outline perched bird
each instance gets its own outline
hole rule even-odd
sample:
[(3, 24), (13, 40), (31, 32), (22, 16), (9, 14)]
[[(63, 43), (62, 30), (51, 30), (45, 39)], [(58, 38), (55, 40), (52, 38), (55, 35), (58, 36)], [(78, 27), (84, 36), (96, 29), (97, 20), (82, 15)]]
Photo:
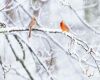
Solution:
[(65, 24), (63, 20), (60, 22), (60, 27), (63, 32), (69, 32), (69, 28), (68, 25)]
[(30, 22), (28, 28), (29, 26), (29, 33), (28, 37), (30, 38), (31, 37), (31, 33), (32, 29), (35, 25), (36, 24), (36, 20), (35, 17), (33, 17)]

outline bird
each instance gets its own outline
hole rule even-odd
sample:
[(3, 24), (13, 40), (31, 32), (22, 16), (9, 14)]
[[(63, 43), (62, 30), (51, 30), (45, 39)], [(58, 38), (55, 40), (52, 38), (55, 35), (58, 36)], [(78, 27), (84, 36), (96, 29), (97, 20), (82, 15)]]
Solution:
[(63, 33), (64, 32), (69, 32), (69, 26), (66, 24), (65, 24), (63, 20), (60, 22), (60, 27)]
[(31, 32), (33, 27), (35, 27), (36, 21), (35, 17), (33, 16), (28, 26), (29, 30), (29, 36), (28, 34), (29, 39), (31, 36)]

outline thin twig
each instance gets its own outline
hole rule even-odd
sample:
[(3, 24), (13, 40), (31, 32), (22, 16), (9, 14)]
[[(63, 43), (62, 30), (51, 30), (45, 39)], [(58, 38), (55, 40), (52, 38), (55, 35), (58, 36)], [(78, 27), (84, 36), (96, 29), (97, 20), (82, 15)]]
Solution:
[(19, 61), (22, 66), (30, 78), (31, 80), (35, 80), (34, 79), (31, 74), (28, 70), (23, 61), (17, 57), (19, 56), (16, 55), (16, 53), (13, 48), (11, 43), (10, 42), (10, 41), (7, 35), (5, 35), (6, 39), (7, 40), (12, 51), (17, 61)]
[(15, 36), (14, 36), (19, 44), (23, 53), (23, 60), (25, 60), (25, 56), (26, 58), (24, 47), (20, 40)]
[(100, 69), (98, 64), (96, 60), (92, 54), (93, 52), (95, 54), (91, 48), (90, 53), (91, 57), (92, 57), (96, 65), (99, 72), (100, 74)]
[(26, 45), (28, 48), (32, 53), (38, 61), (46, 71), (48, 75), (49, 75), (51, 80), (54, 80), (50, 72), (42, 62), (36, 54), (36, 53), (35, 49), (33, 52), (33, 50), (29, 44), (18, 35), (14, 34), (13, 35), (15, 36), (19, 38), (20, 38), (21, 41), (25, 44), (26, 44)]
[(97, 31), (90, 25), (79, 16), (77, 12), (71, 5), (61, 2), (62, 5), (66, 7), (69, 7), (77, 17), (85, 27), (89, 28), (90, 30), (99, 35), (100, 35), (100, 32)]

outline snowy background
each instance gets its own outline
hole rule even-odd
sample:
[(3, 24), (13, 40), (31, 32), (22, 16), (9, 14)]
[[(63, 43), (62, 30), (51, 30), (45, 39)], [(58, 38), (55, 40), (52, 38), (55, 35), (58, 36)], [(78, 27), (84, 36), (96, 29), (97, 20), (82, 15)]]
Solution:
[[(0, 0), (0, 80), (99, 80), (100, 78), (100, 68), (99, 70), (100, 64), (100, 15), (100, 0)], [(35, 16), (37, 22), (36, 27), (32, 29), (32, 33), (30, 38), (28, 37), (29, 31), (29, 24), (32, 19), (33, 16)], [(69, 25), (70, 32), (62, 32), (59, 25), (62, 20), (67, 24)]]

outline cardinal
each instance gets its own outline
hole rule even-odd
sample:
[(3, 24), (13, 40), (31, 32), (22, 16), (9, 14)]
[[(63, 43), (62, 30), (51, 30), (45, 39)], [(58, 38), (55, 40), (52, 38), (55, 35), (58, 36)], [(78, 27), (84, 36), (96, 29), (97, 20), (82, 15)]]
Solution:
[(68, 25), (65, 24), (63, 20), (60, 22), (60, 27), (63, 32), (69, 32), (69, 28)]
[(31, 37), (31, 33), (32, 29), (35, 25), (36, 24), (36, 20), (35, 17), (33, 17), (30, 22), (28, 28), (29, 26), (29, 33), (28, 37), (30, 38)]

